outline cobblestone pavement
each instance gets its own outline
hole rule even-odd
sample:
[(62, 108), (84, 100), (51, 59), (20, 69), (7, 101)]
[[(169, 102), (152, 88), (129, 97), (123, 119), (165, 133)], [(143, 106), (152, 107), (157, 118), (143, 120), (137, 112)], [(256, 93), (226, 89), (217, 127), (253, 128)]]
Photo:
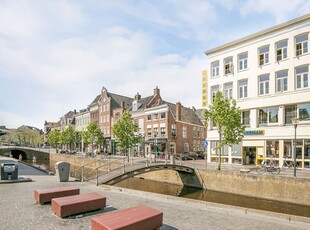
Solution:
[[(299, 229), (310, 229), (310, 219), (247, 209), (193, 200), (126, 189), (107, 186), (101, 186), (97, 187), (92, 184), (85, 182), (75, 182), (71, 177), (69, 182), (57, 182), (56, 176), (49, 176), (31, 175), (32, 182), (0, 184), (0, 205), (1, 209), (0, 218), (0, 229), (12, 230), (21, 229), (29, 230), (42, 229), (48, 230), (67, 229), (90, 229), (91, 218), (109, 212), (130, 207), (141, 204), (147, 205), (164, 212), (164, 225), (159, 229), (164, 230), (191, 230), (220, 229), (224, 230), (239, 229)], [(34, 202), (34, 189), (64, 186), (75, 185), (79, 187), (82, 193), (93, 192), (97, 192), (103, 194), (107, 197), (107, 206), (104, 210), (61, 219), (52, 212), (50, 204), (41, 205)]]

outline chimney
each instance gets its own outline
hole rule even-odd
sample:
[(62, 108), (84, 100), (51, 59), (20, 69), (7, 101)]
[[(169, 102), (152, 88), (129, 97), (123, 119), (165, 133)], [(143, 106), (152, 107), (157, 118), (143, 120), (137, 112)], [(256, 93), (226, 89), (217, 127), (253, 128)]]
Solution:
[(192, 108), (193, 112), (196, 112), (196, 109), (193, 105)]
[(141, 94), (140, 96), (138, 91), (137, 93), (134, 97), (134, 101), (135, 100), (137, 101), (141, 99)]
[(121, 108), (125, 108), (125, 102), (123, 101), (121, 101)]
[(178, 120), (178, 122), (181, 118), (181, 104), (182, 103), (178, 102), (176, 104), (176, 120)]
[(157, 85), (156, 88), (154, 90), (154, 97), (156, 95), (160, 95), (160, 90)]

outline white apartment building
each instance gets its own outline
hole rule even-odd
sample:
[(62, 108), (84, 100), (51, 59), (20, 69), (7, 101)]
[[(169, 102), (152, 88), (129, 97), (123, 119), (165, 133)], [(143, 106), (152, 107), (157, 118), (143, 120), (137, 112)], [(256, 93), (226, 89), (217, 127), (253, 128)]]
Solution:
[[(292, 160), (294, 155), (294, 147), (295, 129), (291, 118), (300, 118), (296, 131), (297, 142), (296, 147), (297, 166), (301, 168), (310, 168), (310, 90), (309, 75), (310, 51), (309, 47), (310, 13), (301, 17), (231, 42), (205, 52), (208, 58), (207, 79), (207, 105), (212, 104), (212, 100), (216, 92), (220, 90), (226, 98), (235, 99), (242, 113), (242, 121), (246, 128), (243, 141), (238, 145), (223, 148), (223, 162), (241, 164), (258, 164), (264, 159), (274, 158), (282, 167), (283, 161)], [(219, 138), (216, 128), (209, 124), (207, 138), (208, 144), (208, 162), (217, 161), (217, 151), (215, 147)]]

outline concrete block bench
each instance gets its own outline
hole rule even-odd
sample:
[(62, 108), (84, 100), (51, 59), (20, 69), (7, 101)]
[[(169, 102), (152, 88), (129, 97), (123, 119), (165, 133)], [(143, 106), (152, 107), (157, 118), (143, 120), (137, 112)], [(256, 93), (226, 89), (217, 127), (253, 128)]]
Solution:
[(155, 209), (145, 206), (138, 206), (122, 210), (116, 211), (96, 217), (91, 219), (91, 230), (114, 230), (118, 229), (127, 230), (138, 230), (136, 229), (151, 230), (158, 229), (162, 226), (163, 220), (163, 213)]
[(242, 173), (250, 173), (250, 171), (252, 170), (248, 169), (242, 168), (244, 169), (240, 169), (239, 172)]
[(37, 203), (44, 203), (51, 202), (52, 199), (55, 198), (68, 196), (77, 195), (80, 193), (80, 189), (78, 187), (72, 186), (67, 186), (65, 187), (60, 187), (48, 188), (38, 189), (34, 191), (34, 198)]
[(83, 194), (71, 196), (56, 198), (52, 199), (52, 209), (56, 215), (61, 216), (59, 217), (64, 217), (81, 213), (102, 209), (106, 206), (106, 198), (104, 195), (96, 193), (85, 193), (87, 194)]

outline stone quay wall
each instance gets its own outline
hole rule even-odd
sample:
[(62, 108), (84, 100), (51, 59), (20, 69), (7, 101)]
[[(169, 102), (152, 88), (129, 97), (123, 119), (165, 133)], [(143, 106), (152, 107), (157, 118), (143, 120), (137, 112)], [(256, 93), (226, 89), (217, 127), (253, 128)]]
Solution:
[[(259, 198), (310, 206), (310, 179), (268, 175), (259, 175), (248, 173), (239, 173), (227, 171), (219, 171), (204, 169), (196, 169), (195, 174), (179, 173), (173, 170), (165, 170), (150, 172), (138, 175), (136, 176), (147, 180), (151, 180), (180, 185), (182, 185), (227, 193)], [(65, 161), (71, 163), (71, 172), (72, 172), (82, 165), (83, 165), (90, 170), (103, 164), (102, 161), (91, 158), (78, 157), (74, 156), (57, 154), (50, 154), (50, 164), (53, 165), (58, 161)], [(121, 163), (117, 166), (120, 167)]]

